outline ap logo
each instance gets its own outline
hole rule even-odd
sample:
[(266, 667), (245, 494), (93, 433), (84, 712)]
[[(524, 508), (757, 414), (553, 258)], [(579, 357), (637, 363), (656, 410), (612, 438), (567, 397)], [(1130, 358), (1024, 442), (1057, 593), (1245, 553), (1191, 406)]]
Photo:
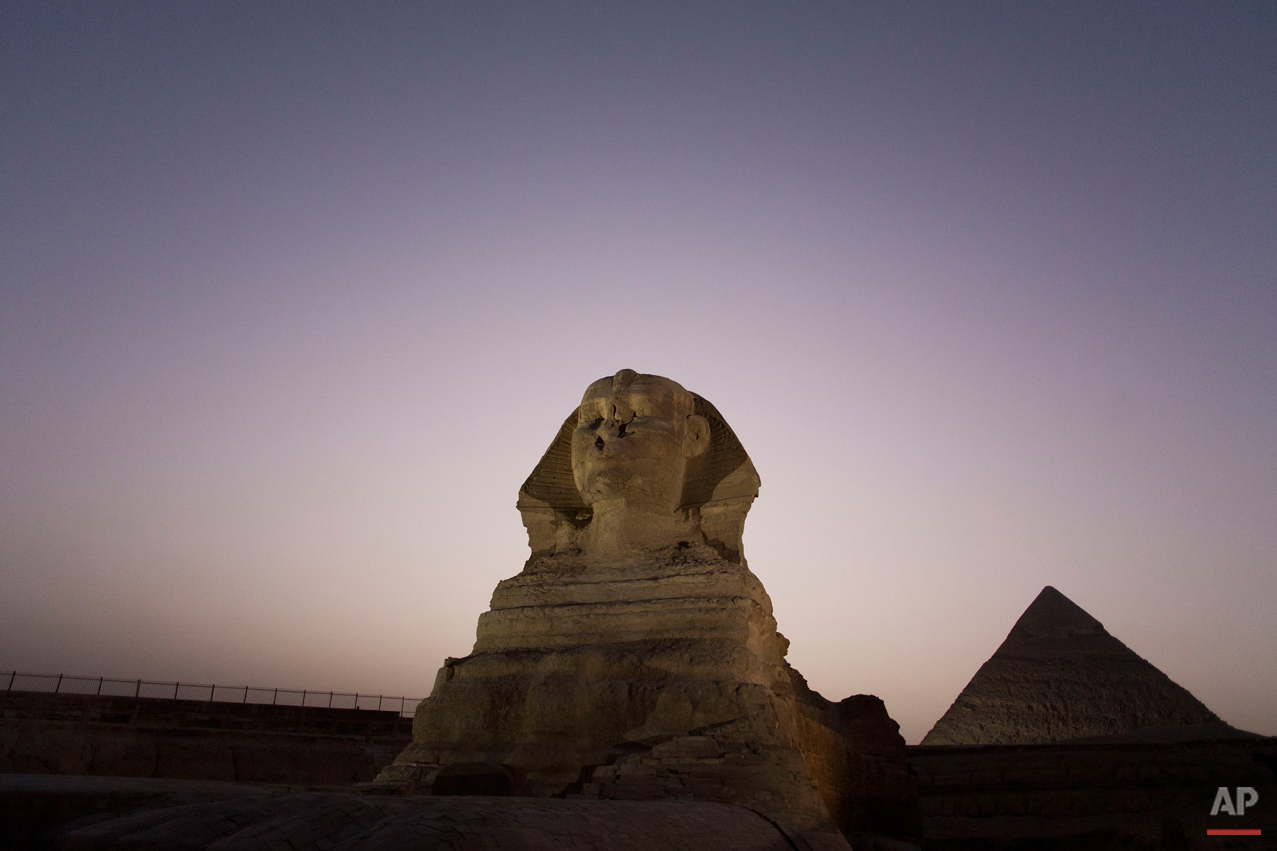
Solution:
[(1235, 800), (1230, 796), (1228, 787), (1219, 787), (1210, 814), (1214, 816), (1222, 812), (1231, 815), (1239, 816), (1244, 815), (1247, 808), (1258, 802), (1258, 792), (1252, 787), (1237, 787)]

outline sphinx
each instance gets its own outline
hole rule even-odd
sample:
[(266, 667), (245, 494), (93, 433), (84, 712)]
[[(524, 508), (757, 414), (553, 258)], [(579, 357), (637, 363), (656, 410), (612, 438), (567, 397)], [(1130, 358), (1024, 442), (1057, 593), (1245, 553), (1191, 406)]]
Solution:
[(835, 704), (816, 694), (785, 660), (788, 642), (777, 630), (770, 599), (743, 556), (744, 521), (761, 481), (741, 443), (714, 406), (670, 379), (624, 370), (591, 383), (520, 490), (517, 505), (529, 536), (530, 556), (519, 574), (498, 584), (469, 656), (447, 659), (414, 717), (413, 742), (379, 780), (415, 793), (479, 792), (553, 797), (709, 800), (748, 806), (812, 848), (847, 848), (848, 837), (867, 835), (914, 837), (921, 827), (916, 795), (905, 765), (904, 742), (879, 699), (861, 694)]

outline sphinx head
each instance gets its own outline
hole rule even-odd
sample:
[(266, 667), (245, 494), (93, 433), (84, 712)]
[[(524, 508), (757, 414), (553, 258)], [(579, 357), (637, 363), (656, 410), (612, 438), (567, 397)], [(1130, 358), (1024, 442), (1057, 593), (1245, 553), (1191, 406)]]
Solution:
[(710, 443), (710, 426), (706, 418), (695, 413), (692, 395), (674, 381), (659, 376), (639, 374), (631, 370), (622, 370), (612, 377), (594, 382), (586, 391), (578, 410), (578, 420), (572, 436), (571, 454), (574, 482), (584, 502), (592, 507), (608, 501), (618, 501), (626, 510), (653, 513), (673, 513), (681, 505), (688, 460), (704, 454)]
[(615, 375), (593, 382), (521, 489), (517, 503), (528, 532), (534, 560), (559, 553), (582, 553), (602, 556), (700, 541), (714, 547), (727, 559), (739, 563), (744, 518), (758, 490), (759, 481), (752, 464), (730, 427), (708, 401), (666, 378), (623, 369)]

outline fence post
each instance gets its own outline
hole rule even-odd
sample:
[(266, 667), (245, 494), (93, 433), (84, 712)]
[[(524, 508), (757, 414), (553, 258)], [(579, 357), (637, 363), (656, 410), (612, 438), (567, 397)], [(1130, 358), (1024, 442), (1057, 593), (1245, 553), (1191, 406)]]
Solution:
[(7, 687), (6, 686), (6, 691), (11, 691), (13, 683), (16, 677), (16, 671), (11, 672), (10, 680)]
[(359, 694), (356, 692), (354, 700), (354, 707), (357, 711), (359, 708)]
[(135, 693), (135, 698), (140, 697), (140, 690), (141, 680), (139, 679), (136, 686)]
[(247, 703), (247, 699), (249, 688), (250, 687), (245, 686), (244, 689), (244, 697), (242, 702), (245, 704)]
[(278, 691), (278, 686), (274, 691), (274, 697), (273, 695), (272, 705), (276, 705), (277, 701)]
[(177, 700), (178, 696), (178, 691), (180, 683), (174, 682), (174, 694), (173, 699)]
[(99, 685), (97, 689), (96, 694), (100, 696), (104, 681), (104, 677), (100, 677), (99, 681)]
[(330, 708), (331, 710), (333, 697), (333, 692), (330, 691), (330, 696), (328, 704), (328, 708)]
[(384, 697), (383, 695), (379, 695), (378, 707), (378, 711), (381, 711), (382, 707), (382, 701)]
[(305, 706), (305, 702), (307, 690), (303, 690), (301, 702), (301, 706), (304, 710)]
[(60, 689), (60, 685), (64, 675), (59, 673), (57, 681), (55, 685), (55, 689), (54, 694), (59, 693)]

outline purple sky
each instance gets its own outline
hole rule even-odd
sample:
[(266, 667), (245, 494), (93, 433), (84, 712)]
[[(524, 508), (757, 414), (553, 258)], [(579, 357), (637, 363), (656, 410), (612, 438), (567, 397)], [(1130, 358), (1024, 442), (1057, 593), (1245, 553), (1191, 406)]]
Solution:
[(0, 18), (0, 668), (425, 696), (445, 655), (465, 656), (496, 581), (519, 572), (528, 551), (514, 496), (589, 382), (625, 367), (669, 376), (714, 402), (739, 435), (764, 481), (745, 531), (746, 557), (771, 594), (794, 663), (827, 698), (875, 692), (914, 743), (930, 728), (1044, 585), (1051, 583), (1234, 726), (1277, 735), (1277, 4), (1267, 3), (501, 4), (9, 3)]

